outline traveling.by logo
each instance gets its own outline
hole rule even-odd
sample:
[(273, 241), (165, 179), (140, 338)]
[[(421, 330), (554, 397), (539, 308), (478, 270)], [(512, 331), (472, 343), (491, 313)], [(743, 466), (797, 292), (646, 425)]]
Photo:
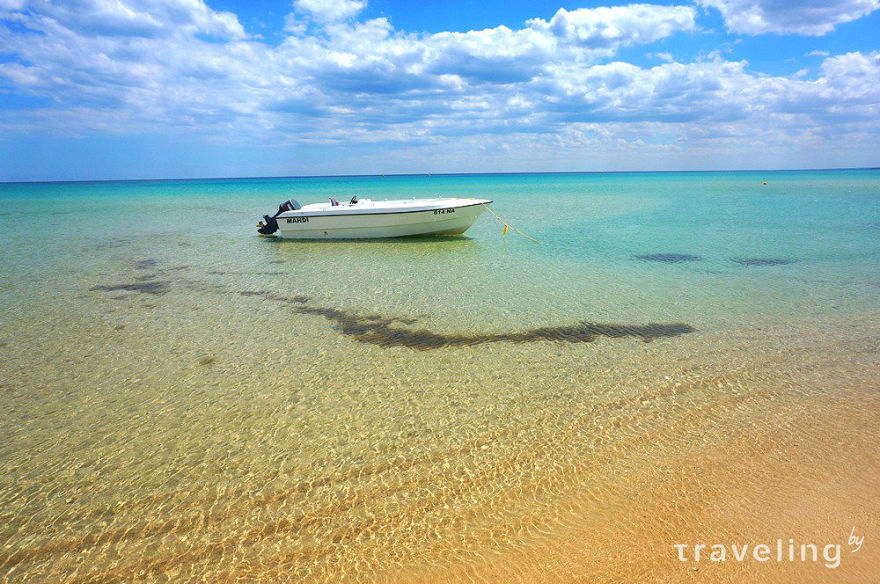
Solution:
[[(780, 563), (785, 562), (817, 563), (821, 561), (826, 568), (837, 568), (841, 561), (841, 545), (833, 543), (818, 545), (811, 543), (795, 543), (795, 539), (777, 539), (774, 545), (763, 543), (755, 545), (734, 543), (729, 545), (720, 543), (710, 544), (673, 544), (680, 562), (695, 562), (706, 561), (717, 562), (736, 561), (741, 563), (747, 560), (764, 563), (773, 560)], [(856, 536), (854, 526), (847, 541), (851, 553), (859, 552), (864, 542), (864, 536)]]

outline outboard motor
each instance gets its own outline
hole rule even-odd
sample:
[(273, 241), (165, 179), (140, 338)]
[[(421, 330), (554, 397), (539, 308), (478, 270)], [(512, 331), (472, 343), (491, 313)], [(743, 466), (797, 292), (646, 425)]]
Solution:
[(258, 233), (265, 235), (271, 235), (275, 233), (279, 228), (275, 217), (271, 217), (267, 215), (263, 215), (264, 221), (262, 221), (257, 225), (258, 229)]
[(274, 216), (263, 215), (264, 221), (258, 222), (258, 232), (262, 235), (272, 235), (279, 229), (276, 217), (277, 218), (283, 212), (291, 210), (298, 210), (302, 207), (298, 201), (291, 199), (280, 205), (278, 210)]

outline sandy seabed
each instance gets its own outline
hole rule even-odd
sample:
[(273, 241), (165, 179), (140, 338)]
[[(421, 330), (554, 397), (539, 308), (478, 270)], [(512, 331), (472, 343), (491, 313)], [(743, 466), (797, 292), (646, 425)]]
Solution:
[[(208, 305), (183, 325), (177, 318), (188, 296), (157, 301), (147, 292), (97, 290), (84, 294), (91, 306), (116, 307), (99, 315), (52, 321), (53, 336), (23, 332), (5, 345), (3, 389), (7, 411), (0, 450), (0, 577), (5, 582), (701, 582), (866, 582), (880, 572), (880, 453), (878, 315), (814, 318), (782, 326), (705, 331), (658, 338), (592, 336), (577, 344), (538, 338), (516, 343), (503, 336), (473, 346), (387, 347), (364, 341), (324, 314), (296, 313), (287, 334), (299, 340), (300, 356), (290, 377), (262, 375), (290, 362), (282, 340), (242, 334), (278, 317), (279, 303), (266, 295), (225, 295), (242, 309)], [(839, 567), (818, 562), (735, 560), (679, 562), (674, 544), (775, 545), (778, 540), (840, 546)], [(847, 545), (851, 532), (865, 539), (857, 553)]]

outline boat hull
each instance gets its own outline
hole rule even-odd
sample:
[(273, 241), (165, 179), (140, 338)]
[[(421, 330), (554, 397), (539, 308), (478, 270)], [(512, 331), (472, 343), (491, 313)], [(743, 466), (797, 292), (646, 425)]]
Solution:
[(485, 208), (482, 202), (466, 205), (424, 210), (381, 212), (349, 213), (286, 213), (278, 218), (279, 233), (282, 237), (292, 239), (353, 239), (384, 238), (429, 235), (457, 235), (465, 232), (483, 212)]

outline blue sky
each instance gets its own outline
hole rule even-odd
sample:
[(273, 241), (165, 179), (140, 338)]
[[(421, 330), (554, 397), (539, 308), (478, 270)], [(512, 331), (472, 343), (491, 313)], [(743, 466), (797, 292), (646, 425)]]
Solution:
[(283, 1), (193, 0), (0, 0), (0, 181), (469, 172), (675, 170), (860, 167), (880, 165), (880, 0), (705, 0), (638, 3), (484, 0), (478, 2), (374, 0), (291, 0)]

